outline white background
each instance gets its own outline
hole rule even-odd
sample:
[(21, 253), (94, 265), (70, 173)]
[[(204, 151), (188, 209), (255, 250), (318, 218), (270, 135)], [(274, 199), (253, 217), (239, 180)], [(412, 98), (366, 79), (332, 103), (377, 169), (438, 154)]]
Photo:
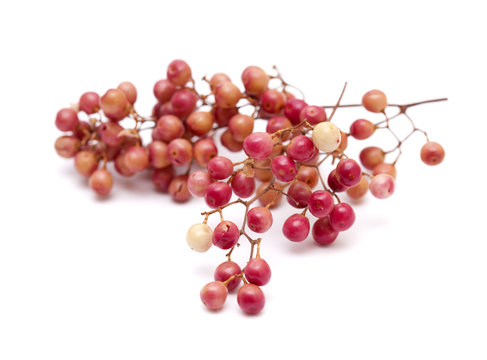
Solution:
[[(253, 358), (346, 359), (487, 359), (487, 348), (485, 196), (486, 67), (485, 36), (487, 32), (482, 1), (334, 2), (199, 1), (195, 2), (11, 1), (0, 4), (1, 65), (0, 70), (1, 135), (0, 244), (0, 359), (249, 359)], [(167, 196), (155, 193), (148, 178), (117, 179), (110, 199), (98, 200), (68, 161), (57, 157), (52, 146), (59, 133), (54, 126), (56, 110), (76, 101), (84, 90), (104, 91), (127, 79), (139, 88), (138, 111), (148, 115), (153, 103), (152, 84), (164, 76), (166, 67), (173, 58), (183, 58), (191, 64), (195, 78), (223, 70), (237, 81), (243, 68), (254, 63), (269, 71), (277, 63), (287, 80), (303, 89), (310, 103), (334, 104), (345, 80), (350, 84), (343, 103), (357, 102), (365, 91), (376, 87), (385, 91), (391, 102), (400, 103), (446, 96), (450, 101), (412, 110), (415, 122), (446, 148), (447, 157), (440, 167), (427, 167), (418, 159), (423, 139), (418, 133), (407, 145), (398, 167), (397, 193), (385, 202), (369, 197), (356, 207), (357, 223), (331, 247), (319, 248), (310, 240), (296, 245), (284, 239), (279, 229), (284, 218), (293, 212), (287, 205), (275, 214), (275, 226), (265, 236), (261, 254), (273, 268), (273, 279), (264, 289), (267, 299), (266, 309), (256, 318), (242, 315), (232, 294), (221, 313), (208, 313), (199, 300), (199, 289), (212, 278), (213, 268), (225, 258), (216, 248), (204, 254), (192, 253), (185, 243), (186, 228), (202, 219), (198, 213), (206, 208), (202, 200), (175, 206)], [(347, 126), (357, 115), (346, 110), (337, 113), (337, 125)], [(245, 260), (246, 248), (235, 259)]]

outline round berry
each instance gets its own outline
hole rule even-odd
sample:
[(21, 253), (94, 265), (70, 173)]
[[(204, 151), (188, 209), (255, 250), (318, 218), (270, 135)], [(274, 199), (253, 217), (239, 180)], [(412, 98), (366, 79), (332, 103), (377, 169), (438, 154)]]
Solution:
[(390, 175), (386, 174), (379, 174), (374, 176), (370, 183), (369, 187), (370, 191), (374, 197), (381, 199), (387, 198), (393, 194), (395, 186), (395, 182), (394, 178)]
[(170, 82), (176, 86), (182, 86), (192, 79), (191, 78), (192, 74), (191, 69), (187, 63), (183, 60), (179, 59), (172, 61), (169, 65), (167, 69), (167, 77)]
[(241, 198), (247, 198), (251, 196), (254, 192), (256, 186), (254, 177), (249, 175), (242, 171), (238, 171), (232, 179), (231, 184), (232, 189), (235, 195)]
[[(222, 263), (215, 269), (214, 276), (215, 281), (219, 281), (224, 282), (231, 277), (242, 273), (240, 266), (236, 263), (232, 261), (226, 261)], [(227, 283), (227, 287), (228, 291), (232, 291), (236, 289), (240, 285), (241, 281), (241, 277), (237, 276)]]
[(173, 113), (179, 117), (184, 118), (191, 114), (194, 110), (196, 106), (198, 99), (198, 95), (194, 91), (187, 89), (183, 89), (175, 92), (172, 96), (170, 102)]
[(243, 84), (248, 94), (257, 96), (266, 90), (270, 79), (268, 75), (266, 74), (264, 70), (259, 67), (255, 66), (248, 66), (243, 72), (241, 78)]
[(304, 208), (308, 205), (310, 197), (312, 193), (310, 187), (306, 184), (302, 182), (297, 181), (297, 182), (292, 183), (287, 192), (288, 196), (287, 197), (288, 203), (292, 206), (296, 208)]
[(344, 231), (350, 228), (353, 224), (355, 220), (355, 216), (354, 212), (352, 208), (349, 204), (343, 202), (336, 205), (335, 206), (330, 214), (330, 223), (333, 229), (337, 231)]
[(210, 112), (198, 111), (190, 114), (186, 121), (186, 124), (188, 128), (194, 135), (198, 136), (202, 136), (207, 134), (213, 127), (214, 120), (213, 116)]
[(71, 158), (75, 156), (78, 152), (80, 150), (81, 144), (80, 140), (74, 136), (60, 136), (55, 142), (55, 149), (58, 155), (64, 158)]
[(274, 89), (270, 89), (262, 93), (260, 99), (260, 105), (264, 111), (270, 114), (276, 114), (281, 112), (285, 104), (285, 99), (284, 95), (280, 92)]
[(229, 81), (225, 81), (220, 83), (215, 89), (214, 93), (215, 101), (216, 106), (227, 109), (234, 108), (242, 97), (242, 93), (236, 85)]
[(126, 81), (121, 83), (117, 86), (117, 90), (118, 89), (124, 93), (126, 97), (128, 102), (133, 105), (135, 102), (137, 98), (137, 92), (136, 87), (130, 82)]
[(89, 177), (96, 170), (98, 166), (98, 161), (99, 159), (95, 153), (95, 152), (88, 150), (84, 150), (77, 153), (74, 159), (75, 163), (76, 170), (85, 177)]
[(264, 259), (258, 258), (252, 258), (247, 264), (244, 269), (244, 274), (247, 281), (251, 283), (259, 286), (263, 286), (270, 282), (271, 274), (271, 270), (268, 264)]
[(330, 217), (325, 217), (317, 220), (314, 224), (312, 230), (312, 235), (315, 242), (321, 245), (328, 245), (334, 242), (338, 235), (339, 231), (333, 229), (330, 223)]
[(237, 152), (241, 150), (242, 150), (243, 146), (243, 142), (242, 142), (235, 140), (234, 136), (231, 130), (227, 128), (222, 134), (220, 139), (223, 146), (232, 152)]
[(208, 205), (209, 206), (214, 209), (224, 205), (230, 201), (232, 193), (231, 187), (225, 182), (214, 182), (208, 186), (207, 190), (205, 194), (205, 200)]
[(277, 179), (284, 182), (288, 182), (293, 180), (296, 176), (297, 170), (295, 162), (288, 156), (284, 155), (280, 155), (272, 159), (270, 167), (272, 172)]
[(237, 296), (237, 301), (240, 307), (245, 313), (250, 314), (256, 314), (260, 312), (264, 308), (265, 304), (265, 297), (262, 291), (259, 286), (250, 283), (248, 284), (244, 284), (239, 290)]
[(339, 182), (348, 187), (354, 186), (358, 184), (362, 176), (362, 171), (359, 164), (353, 159), (348, 158), (346, 159), (342, 159), (337, 165), (336, 170), (336, 174)]
[(353, 199), (359, 199), (363, 197), (367, 193), (369, 188), (369, 184), (365, 176), (362, 176), (362, 177), (359, 183), (355, 186), (351, 187), (346, 191), (348, 196)]
[(428, 141), (421, 149), (421, 158), (424, 163), (428, 165), (436, 165), (440, 164), (443, 160), (445, 156), (445, 152), (442, 146), (436, 142)]
[(321, 190), (317, 190), (311, 194), (308, 204), (308, 208), (312, 215), (319, 218), (323, 218), (328, 216), (331, 212), (333, 210), (334, 204), (333, 196), (327, 191)]
[(231, 160), (226, 157), (220, 156), (213, 157), (208, 163), (207, 168), (208, 172), (211, 177), (218, 180), (222, 180), (228, 178), (232, 174), (233, 170), (233, 164)]
[(312, 134), (312, 140), (314, 144), (319, 150), (327, 153), (332, 152), (338, 148), (340, 144), (341, 138), (341, 134), (339, 128), (335, 125), (329, 122), (322, 122), (315, 125)]
[(237, 114), (232, 117), (229, 121), (229, 128), (235, 140), (239, 142), (243, 142), (248, 135), (252, 134), (254, 126), (254, 119), (250, 116), (242, 114)]
[(114, 120), (119, 120), (123, 118), (127, 114), (127, 110), (129, 107), (129, 103), (125, 94), (119, 89), (109, 89), (100, 99), (100, 107), (106, 116), (111, 118)]
[(315, 187), (318, 183), (319, 178), (317, 170), (315, 168), (311, 166), (301, 165), (298, 170), (297, 177), (296, 175), (296, 180), (306, 183), (311, 189)]
[(70, 108), (64, 108), (60, 110), (59, 110), (56, 116), (55, 124), (57, 128), (61, 131), (74, 131), (79, 122), (77, 112)]
[(329, 174), (328, 178), (327, 179), (328, 186), (335, 192), (342, 192), (347, 191), (348, 187), (340, 182), (336, 172), (336, 170), (332, 170)]
[(184, 134), (184, 127), (183, 123), (177, 116), (171, 115), (165, 115), (160, 117), (156, 124), (155, 131), (158, 139), (164, 141), (169, 142), (174, 139), (179, 138)]
[(167, 167), (172, 164), (169, 158), (168, 146), (165, 142), (159, 141), (153, 141), (148, 147), (149, 159), (151, 166), (156, 169), (161, 169)]
[(188, 201), (192, 198), (188, 188), (188, 181), (187, 183), (188, 177), (185, 175), (180, 175), (175, 177), (170, 181), (168, 190), (170, 197), (171, 195), (172, 200), (178, 203), (183, 203)]
[(113, 179), (111, 174), (108, 170), (104, 169), (96, 169), (91, 175), (89, 179), (89, 185), (97, 194), (102, 195), (107, 195), (110, 191), (113, 185)]
[(375, 166), (384, 162), (385, 158), (385, 154), (383, 150), (377, 147), (373, 146), (369, 147), (367, 147), (363, 149), (360, 153), (359, 157), (361, 162), (364, 167), (370, 170), (373, 170)]
[(160, 103), (165, 103), (169, 101), (176, 90), (176, 86), (173, 83), (166, 79), (163, 79), (156, 82), (153, 88), (153, 91), (154, 95)]
[(140, 146), (131, 146), (125, 153), (125, 157), (124, 159), (125, 165), (129, 171), (136, 173), (145, 170), (149, 165), (149, 157), (146, 149)]
[(301, 111), (308, 105), (303, 100), (297, 99), (292, 99), (287, 101), (284, 107), (284, 113), (287, 118), (291, 121), (293, 125), (296, 125), (300, 123), (300, 115)]
[(228, 291), (227, 287), (221, 282), (217, 281), (214, 281), (207, 284), (201, 289), (200, 293), (200, 297), (202, 301), (208, 309), (213, 311), (220, 310), (223, 306), (225, 302), (227, 297)]
[(210, 227), (206, 224), (199, 223), (193, 225), (189, 228), (187, 233), (186, 240), (190, 248), (198, 252), (205, 252), (211, 247), (212, 243), (213, 232)]
[(193, 153), (195, 159), (199, 166), (206, 167), (209, 161), (218, 154), (218, 150), (215, 144), (211, 138), (206, 138), (197, 141), (194, 145)]
[(270, 210), (266, 207), (253, 207), (247, 214), (247, 224), (251, 230), (257, 233), (263, 233), (267, 231), (272, 226), (273, 220), (272, 214)]
[[(272, 116), (268, 121), (266, 127), (266, 132), (270, 134), (272, 134), (280, 130), (286, 129), (292, 126), (291, 122), (287, 117), (283, 116)], [(284, 136), (283, 139), (287, 140), (288, 136)]]
[(168, 156), (172, 164), (176, 166), (183, 166), (188, 164), (192, 161), (193, 155), (193, 149), (191, 143), (187, 140), (182, 138), (178, 138), (171, 141), (168, 146)]
[(268, 133), (264, 132), (256, 132), (247, 136), (243, 142), (243, 148), (246, 154), (255, 160), (261, 160), (267, 158), (271, 153), (273, 149), (274, 144), (272, 138)]
[(213, 181), (208, 172), (201, 170), (196, 170), (189, 175), (188, 180), (188, 189), (191, 194), (195, 197), (204, 197), (208, 187)]
[(112, 121), (108, 121), (101, 124), (98, 129), (100, 134), (101, 139), (106, 145), (113, 146), (117, 146), (122, 143), (124, 139), (122, 136), (118, 136), (123, 129), (123, 127), (117, 123)]
[(227, 81), (231, 81), (230, 77), (227, 75), (223, 73), (215, 73), (211, 78), (209, 82), (210, 87), (212, 91), (215, 91), (216, 87), (220, 84)]
[(79, 100), (79, 109), (89, 115), (96, 113), (99, 109), (99, 103), (100, 99), (99, 95), (95, 92), (84, 92), (86, 93), (82, 94)]
[(290, 240), (294, 242), (299, 242), (304, 241), (307, 237), (309, 233), (310, 229), (310, 225), (309, 220), (306, 216), (299, 214), (295, 214), (291, 216), (284, 222), (282, 230), (284, 235)]
[(217, 225), (213, 231), (213, 239), (212, 241), (214, 245), (224, 250), (229, 249), (235, 246), (239, 240), (240, 234), (238, 227), (234, 223), (230, 221), (222, 221)]
[(300, 122), (304, 121), (306, 120), (309, 124), (314, 125), (323, 122), (327, 120), (327, 116), (325, 110), (322, 108), (317, 106), (311, 105), (313, 106), (307, 106), (302, 109), (300, 113)]
[(316, 149), (314, 145), (312, 140), (308, 137), (303, 135), (298, 135), (291, 140), (288, 145), (286, 150), (288, 155), (294, 160), (297, 161), (304, 162), (308, 161), (314, 157)]
[(367, 139), (368, 138), (374, 134), (376, 127), (373, 123), (368, 120), (362, 119), (358, 119), (353, 122), (350, 127), (350, 135), (356, 139), (361, 140)]
[(378, 113), (383, 112), (387, 106), (387, 97), (382, 91), (378, 90), (371, 90), (366, 93), (362, 98), (362, 103), (365, 109), (371, 112)]

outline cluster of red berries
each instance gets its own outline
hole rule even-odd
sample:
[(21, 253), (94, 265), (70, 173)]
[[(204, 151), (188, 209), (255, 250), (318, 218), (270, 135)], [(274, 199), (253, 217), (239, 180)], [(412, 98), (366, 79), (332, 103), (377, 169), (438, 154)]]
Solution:
[[(223, 308), (228, 292), (238, 288), (237, 300), (244, 313), (255, 314), (262, 310), (266, 300), (260, 287), (270, 282), (271, 268), (260, 256), (261, 238), (253, 238), (246, 229), (257, 235), (267, 232), (274, 222), (271, 209), (279, 204), (284, 195), (292, 207), (300, 210), (283, 221), (282, 230), (285, 237), (294, 242), (303, 242), (310, 234), (317, 244), (326, 245), (333, 243), (340, 232), (348, 230), (355, 222), (355, 214), (350, 204), (341, 201), (338, 193), (345, 192), (352, 199), (363, 197), (369, 190), (376, 198), (385, 199), (394, 192), (396, 172), (395, 167), (404, 141), (415, 132), (422, 132), (427, 140), (421, 151), (421, 159), (428, 165), (440, 164), (444, 157), (444, 151), (440, 144), (429, 141), (427, 134), (415, 126), (406, 112), (410, 107), (443, 99), (403, 105), (388, 105), (386, 95), (378, 90), (369, 91), (363, 96), (361, 104), (347, 106), (362, 106), (370, 112), (384, 114), (384, 120), (376, 123), (361, 118), (353, 122), (348, 133), (342, 131), (331, 121), (340, 104), (341, 96), (335, 106), (309, 105), (289, 92), (289, 87), (280, 74), (270, 75), (257, 66), (247, 67), (242, 74), (243, 92), (222, 72), (203, 79), (209, 86), (208, 94), (201, 94), (196, 90), (190, 67), (183, 60), (174, 60), (167, 68), (167, 78), (156, 82), (153, 89), (157, 102), (150, 117), (142, 117), (133, 109), (138, 93), (132, 83), (126, 82), (100, 96), (93, 92), (84, 93), (76, 106), (59, 110), (55, 125), (62, 131), (70, 132), (56, 140), (55, 149), (61, 157), (74, 158), (76, 169), (83, 175), (89, 177), (89, 185), (97, 193), (103, 195), (110, 193), (113, 181), (106, 164), (113, 160), (115, 170), (125, 177), (150, 169), (153, 173), (152, 179), (157, 189), (168, 192), (176, 202), (188, 201), (192, 196), (204, 198), (211, 210), (203, 213), (204, 221), (189, 227), (187, 241), (191, 248), (200, 252), (207, 251), (212, 245), (228, 251), (227, 260), (218, 266), (214, 275), (215, 280), (204, 286), (201, 292), (201, 300), (211, 311)], [(360, 161), (367, 172), (354, 160), (345, 155), (349, 137), (359, 140), (367, 139), (382, 128), (393, 133), (399, 144), (386, 152), (378, 147), (365, 147), (360, 154)], [(243, 269), (230, 259), (241, 238), (247, 239), (251, 247), (249, 260)], [(406, 116), (413, 126), (410, 134), (401, 140), (389, 127), (390, 120)], [(223, 209), (238, 203), (245, 207), (242, 226), (223, 218)], [(232, 152), (244, 151), (247, 157), (237, 163), (219, 154), (214, 139), (218, 134), (222, 145)], [(140, 131), (151, 128), (153, 141), (143, 147)], [(256, 118), (267, 121), (265, 132), (253, 132)], [(209, 216), (219, 212), (221, 222), (212, 229), (207, 223)], [(328, 158), (333, 166), (324, 178), (321, 166)], [(400, 151), (394, 162), (386, 162), (386, 155)], [(120, 122), (125, 119), (132, 119), (131, 127), (123, 127)], [(386, 110), (392, 107), (399, 111), (389, 117)], [(277, 87), (270, 88), (270, 81), (277, 81)], [(316, 219), (311, 227), (309, 214)], [(325, 108), (333, 109), (328, 117)]]

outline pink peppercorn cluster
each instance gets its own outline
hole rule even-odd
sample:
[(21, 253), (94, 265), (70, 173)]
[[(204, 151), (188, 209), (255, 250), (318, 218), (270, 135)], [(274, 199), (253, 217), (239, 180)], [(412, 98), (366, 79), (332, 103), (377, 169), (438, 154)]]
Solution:
[[(156, 190), (169, 193), (175, 202), (186, 202), (192, 197), (203, 198), (209, 208), (202, 223), (195, 224), (189, 228), (186, 239), (191, 249), (203, 253), (213, 246), (226, 251), (226, 260), (216, 268), (213, 281), (204, 286), (200, 293), (201, 300), (211, 311), (223, 308), (229, 291), (237, 291), (237, 303), (246, 314), (257, 314), (265, 307), (265, 297), (261, 288), (271, 280), (271, 270), (267, 262), (260, 257), (261, 235), (274, 225), (272, 209), (280, 205), (284, 197), (294, 212), (281, 224), (283, 237), (300, 244), (310, 236), (318, 245), (329, 245), (354, 224), (356, 215), (351, 205), (340, 198), (344, 192), (351, 199), (358, 199), (370, 192), (375, 198), (384, 199), (392, 195), (395, 188), (396, 164), (402, 152), (401, 145), (415, 132), (422, 132), (427, 140), (420, 152), (421, 161), (431, 166), (442, 163), (445, 153), (438, 143), (430, 141), (426, 132), (416, 127), (406, 112), (410, 107), (442, 99), (402, 105), (389, 104), (385, 94), (377, 89), (364, 94), (360, 104), (341, 105), (340, 98), (336, 104), (328, 106), (310, 105), (287, 90), (291, 88), (278, 73), (271, 76), (258, 66), (249, 66), (242, 72), (240, 87), (222, 72), (202, 79), (209, 89), (204, 93), (197, 91), (190, 66), (184, 60), (175, 60), (167, 67), (166, 78), (156, 82), (153, 89), (156, 102), (149, 117), (142, 117), (134, 108), (138, 92), (132, 83), (124, 82), (100, 96), (94, 92), (84, 92), (76, 105), (59, 110), (55, 122), (58, 129), (66, 133), (56, 140), (55, 149), (62, 158), (73, 158), (78, 172), (89, 179), (89, 185), (98, 195), (108, 195), (114, 183), (109, 162), (120, 176), (127, 177), (149, 170)], [(398, 142), (394, 148), (386, 150), (376, 146), (364, 147), (356, 161), (345, 154), (349, 139), (362, 140), (372, 137), (376, 131), (389, 131)], [(336, 109), (359, 106), (370, 112), (383, 115), (384, 119), (376, 123), (363, 119), (354, 120), (347, 132), (332, 122)], [(249, 261), (241, 266), (230, 259), (233, 252), (243, 239), (251, 243)], [(403, 138), (398, 137), (389, 126), (390, 122), (405, 117), (412, 123), (412, 131)], [(227, 206), (244, 206), (242, 221), (239, 225), (224, 218), (223, 211)], [(245, 154), (237, 163), (218, 153), (220, 144), (231, 152)], [(221, 221), (212, 229), (207, 223), (209, 216), (218, 213)], [(255, 121), (265, 121), (265, 131), (254, 132)], [(146, 130), (151, 131), (151, 141), (144, 145), (141, 133)], [(326, 161), (331, 165), (325, 172), (322, 166)], [(391, 161), (385, 160), (393, 154), (397, 157)], [(390, 108), (399, 110), (391, 116)]]

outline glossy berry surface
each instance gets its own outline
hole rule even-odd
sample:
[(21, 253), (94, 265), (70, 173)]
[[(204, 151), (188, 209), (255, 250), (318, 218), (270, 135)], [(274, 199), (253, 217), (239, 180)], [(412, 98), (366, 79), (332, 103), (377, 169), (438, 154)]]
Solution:
[(254, 192), (256, 187), (255, 178), (246, 174), (242, 170), (234, 176), (231, 182), (231, 186), (233, 191), (235, 195), (241, 198), (247, 198), (251, 196)]
[(247, 264), (244, 269), (244, 274), (247, 281), (251, 283), (259, 286), (263, 286), (269, 283), (271, 276), (271, 270), (268, 264), (264, 259), (260, 258), (255, 258), (250, 260)]
[(394, 193), (395, 185), (395, 179), (391, 175), (387, 174), (379, 174), (374, 176), (371, 181), (369, 187), (370, 191), (374, 197), (381, 199), (386, 199)]
[(218, 156), (211, 158), (207, 165), (207, 169), (210, 176), (215, 179), (220, 180), (226, 179), (232, 174), (233, 170), (233, 164), (231, 160), (226, 157), (221, 156)]
[(317, 190), (311, 194), (308, 204), (308, 208), (312, 215), (316, 217), (321, 218), (325, 217), (329, 215), (333, 209), (334, 205), (334, 200), (332, 195), (328, 191), (322, 190)]
[(203, 224), (199, 223), (200, 224), (195, 224), (190, 227), (187, 232), (186, 240), (190, 248), (198, 252), (206, 252), (212, 245), (212, 241), (213, 233), (211, 229), (207, 224)]
[(296, 177), (297, 171), (296, 165), (294, 161), (288, 156), (284, 155), (280, 155), (272, 159), (270, 167), (272, 172), (277, 179), (284, 182), (288, 182), (292, 180)]
[(421, 149), (421, 159), (425, 164), (430, 165), (436, 165), (440, 164), (443, 160), (445, 156), (445, 152), (442, 146), (435, 142), (430, 141), (425, 144)]
[(311, 105), (312, 106), (307, 106), (302, 109), (300, 113), (300, 121), (307, 121), (309, 124), (314, 125), (323, 122), (327, 120), (327, 116), (325, 110), (322, 108), (317, 106)]
[(284, 95), (280, 92), (274, 89), (270, 89), (262, 93), (260, 99), (260, 105), (264, 111), (271, 114), (275, 114), (281, 112), (285, 104), (285, 100)]
[(292, 99), (288, 101), (287, 101), (284, 107), (284, 112), (285, 116), (289, 119), (293, 125), (296, 125), (300, 123), (300, 114), (303, 109), (308, 105), (305, 101), (298, 99)]
[(376, 166), (384, 162), (385, 158), (385, 154), (383, 150), (378, 147), (372, 146), (363, 149), (360, 153), (359, 157), (362, 164), (366, 169), (373, 170), (375, 166)]
[(339, 232), (332, 227), (330, 221), (330, 217), (325, 217), (317, 220), (314, 224), (312, 230), (312, 235), (315, 242), (321, 245), (328, 245), (334, 242), (338, 236)]
[(371, 121), (363, 119), (358, 119), (353, 122), (350, 128), (350, 135), (356, 139), (361, 140), (367, 139), (368, 138), (374, 134), (375, 130), (375, 126)]
[(383, 91), (377, 90), (371, 90), (365, 94), (362, 98), (362, 103), (365, 109), (371, 112), (378, 113), (384, 111), (387, 105), (387, 98)]
[(328, 153), (334, 151), (339, 147), (341, 139), (341, 133), (339, 128), (335, 125), (329, 122), (319, 122), (314, 128), (312, 134), (312, 140), (315, 146), (321, 151)]
[(256, 314), (262, 311), (265, 305), (265, 297), (263, 292), (260, 287), (254, 284), (249, 283), (242, 286), (239, 290), (237, 296), (237, 300), (238, 304), (243, 311), (248, 314)]
[(89, 179), (89, 185), (97, 194), (102, 195), (107, 195), (111, 191), (113, 184), (113, 179), (111, 173), (105, 169), (96, 169), (91, 175)]
[(347, 190), (348, 188), (349, 187), (340, 182), (339, 178), (338, 178), (336, 170), (332, 170), (329, 174), (328, 178), (327, 179), (328, 186), (335, 192), (343, 192)]
[(73, 109), (69, 108), (60, 109), (56, 116), (55, 123), (56, 126), (59, 130), (64, 131), (74, 131), (79, 122), (78, 116), (77, 114)]
[(169, 64), (167, 70), (167, 77), (170, 82), (176, 86), (181, 86), (186, 84), (191, 78), (192, 74), (191, 69), (187, 63), (183, 60), (178, 59), (173, 61)]
[(290, 205), (296, 208), (304, 208), (308, 205), (309, 201), (312, 191), (308, 185), (303, 182), (299, 181), (292, 183), (288, 190), (287, 200)]
[(348, 229), (352, 226), (355, 221), (355, 214), (352, 208), (349, 204), (343, 202), (336, 205), (331, 212), (329, 217), (330, 219), (330, 224), (333, 229), (337, 231), (344, 231)]
[(255, 132), (246, 137), (243, 143), (243, 148), (246, 154), (252, 158), (256, 160), (261, 160), (267, 158), (271, 153), (273, 149), (274, 145), (271, 137), (268, 133), (262, 132)]
[(344, 185), (348, 187), (354, 186), (358, 184), (362, 176), (362, 171), (360, 165), (354, 160), (349, 158), (341, 160), (337, 165), (336, 170), (336, 175), (339, 182)]
[(310, 229), (310, 224), (309, 220), (306, 216), (299, 214), (293, 214), (284, 222), (283, 226), (282, 231), (286, 238), (294, 242), (299, 242), (304, 241), (307, 237), (309, 233)]
[[(241, 269), (239, 265), (232, 261), (226, 261), (222, 263), (215, 269), (214, 276), (215, 281), (224, 282), (233, 276), (241, 273)], [(227, 283), (227, 288), (229, 292), (234, 290), (240, 285), (241, 281), (241, 277), (236, 277)]]
[(195, 197), (204, 197), (205, 194), (209, 185), (214, 182), (214, 181), (206, 171), (200, 170), (196, 170), (189, 175), (188, 180), (188, 189), (191, 194)]
[(220, 310), (223, 306), (225, 302), (227, 297), (228, 291), (225, 285), (221, 282), (217, 281), (214, 281), (207, 284), (201, 289), (200, 293), (200, 297), (203, 303), (208, 309), (213, 311)]
[(300, 135), (293, 138), (290, 142), (287, 147), (287, 153), (292, 159), (296, 161), (305, 162), (311, 159), (315, 154), (316, 149), (311, 139), (306, 136)]
[(223, 205), (227, 204), (230, 200), (232, 193), (231, 187), (225, 182), (214, 182), (209, 185), (206, 191), (205, 196), (205, 200), (208, 205), (212, 208), (216, 208)]
[(229, 249), (236, 245), (240, 236), (239, 228), (232, 222), (226, 220), (221, 222), (214, 228), (213, 233), (213, 244), (218, 247), (222, 249)]
[(249, 228), (253, 231), (257, 233), (263, 233), (267, 231), (272, 226), (273, 220), (272, 214), (267, 207), (254, 207), (248, 212), (247, 217), (247, 223)]

